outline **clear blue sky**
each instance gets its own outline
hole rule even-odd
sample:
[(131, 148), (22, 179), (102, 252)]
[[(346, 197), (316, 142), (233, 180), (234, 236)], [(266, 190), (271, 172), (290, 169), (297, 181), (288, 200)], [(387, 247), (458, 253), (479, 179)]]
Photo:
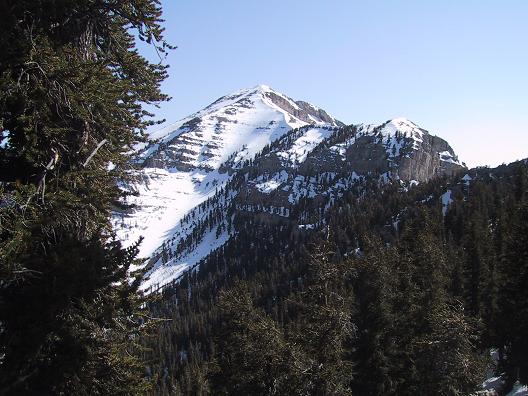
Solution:
[(219, 97), (237, 90), (263, 83), (295, 99), (311, 101), (345, 123), (378, 123), (397, 116), (404, 116), (449, 141), (461, 158), (470, 165), (493, 165), (528, 157), (528, 0), (378, 0), (374, 1), (338, 0), (262, 0), (163, 0), (166, 36), (171, 43), (179, 47), (168, 56), (170, 76), (163, 89), (174, 99), (157, 110), (158, 114), (172, 122), (202, 108)]

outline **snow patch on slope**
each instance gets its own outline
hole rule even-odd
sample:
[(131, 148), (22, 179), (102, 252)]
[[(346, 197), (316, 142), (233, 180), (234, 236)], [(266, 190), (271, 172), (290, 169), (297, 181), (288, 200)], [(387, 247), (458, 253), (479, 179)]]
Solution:
[[(272, 178), (266, 181), (258, 183), (254, 186), (262, 193), (268, 194), (277, 189), (283, 183), (288, 180), (288, 174), (285, 170), (281, 170), (283, 171), (277, 173), (272, 176)], [(256, 179), (257, 182), (264, 179), (262, 176)]]
[(457, 156), (454, 155), (448, 151), (444, 151), (439, 153), (440, 159), (442, 161), (447, 162), (458, 165), (462, 166), (462, 165), (458, 159)]
[(462, 180), (464, 184), (469, 185), (473, 179), (469, 174), (464, 175), (461, 180)]
[(179, 221), (192, 209), (214, 195), (216, 191), (226, 183), (229, 178), (228, 174), (221, 174), (217, 171), (209, 172), (202, 170), (196, 170), (185, 172), (155, 168), (146, 168), (141, 174), (142, 182), (134, 186), (138, 194), (126, 198), (125, 203), (131, 205), (137, 205), (138, 209), (128, 213), (115, 214), (113, 220), (118, 238), (128, 244), (135, 243), (142, 235), (144, 239), (140, 246), (139, 258), (146, 258), (153, 254), (166, 238), (171, 237)]
[(453, 202), (452, 196), (452, 192), (453, 191), (449, 190), (447, 192), (441, 195), (440, 199), (442, 203), (442, 212), (445, 217), (446, 214), (450, 204)]
[(380, 131), (383, 136), (387, 138), (390, 138), (394, 137), (398, 134), (404, 137), (413, 139), (414, 143), (414, 148), (417, 149), (418, 147), (418, 143), (423, 143), (423, 137), (424, 131), (415, 124), (406, 118), (400, 117), (401, 118), (396, 118), (390, 121), (383, 126)]
[(150, 292), (155, 291), (178, 278), (188, 269), (195, 268), (198, 263), (209, 255), (213, 251), (219, 248), (227, 242), (229, 238), (228, 233), (224, 230), (217, 238), (215, 229), (205, 234), (202, 240), (194, 249), (168, 261), (163, 264), (161, 257), (145, 275), (145, 279), (139, 290)]
[(332, 135), (333, 131), (325, 128), (310, 128), (301, 136), (295, 140), (292, 146), (287, 150), (277, 152), (277, 156), (290, 163), (295, 164), (299, 164), (305, 161), (308, 156), (318, 144)]
[(528, 396), (528, 386), (526, 385), (520, 384), (522, 383), (517, 382), (514, 386), (511, 392), (506, 395), (507, 396)]

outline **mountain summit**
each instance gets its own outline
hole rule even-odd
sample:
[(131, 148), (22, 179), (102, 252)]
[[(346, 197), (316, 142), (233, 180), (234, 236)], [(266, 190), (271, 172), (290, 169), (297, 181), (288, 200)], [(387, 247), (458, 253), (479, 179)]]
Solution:
[(151, 135), (160, 141), (142, 153), (144, 165), (150, 167), (177, 168), (181, 170), (199, 169), (210, 170), (216, 169), (236, 151), (238, 160), (250, 159), (267, 144), (275, 140), (293, 128), (297, 128), (308, 124), (336, 126), (345, 125), (332, 117), (323, 110), (304, 101), (295, 101), (265, 85), (259, 85), (252, 88), (242, 90), (222, 97), (200, 111)]
[(129, 210), (116, 213), (114, 220), (119, 237), (128, 243), (135, 242), (141, 235), (145, 237), (139, 254), (148, 260), (149, 269), (143, 288), (154, 290), (177, 278), (186, 270), (194, 267), (238, 232), (233, 223), (238, 214), (245, 213), (272, 221), (279, 218), (308, 229), (316, 229), (324, 224), (325, 213), (350, 189), (374, 183), (402, 183), (405, 187), (460, 170), (463, 165), (447, 142), (405, 118), (397, 118), (378, 125), (345, 125), (320, 108), (303, 101), (296, 101), (264, 85), (258, 85), (220, 98), (202, 110), (153, 134), (153, 141), (138, 153), (137, 172), (141, 181), (133, 187), (135, 195), (128, 197)]
[(142, 182), (134, 186), (135, 196), (131, 196), (126, 203), (136, 206), (134, 210), (117, 214), (114, 220), (119, 238), (130, 243), (143, 236), (140, 252), (141, 257), (149, 257), (171, 233), (182, 217), (197, 205), (214, 195), (216, 190), (225, 184), (229, 177), (224, 171), (218, 170), (227, 160), (234, 166), (252, 158), (267, 145), (283, 136), (293, 129), (309, 125), (336, 127), (345, 125), (321, 109), (304, 101), (295, 101), (287, 96), (265, 85), (258, 85), (252, 88), (244, 89), (218, 99), (203, 109), (179, 121), (151, 134), (152, 142), (138, 153), (139, 175)]

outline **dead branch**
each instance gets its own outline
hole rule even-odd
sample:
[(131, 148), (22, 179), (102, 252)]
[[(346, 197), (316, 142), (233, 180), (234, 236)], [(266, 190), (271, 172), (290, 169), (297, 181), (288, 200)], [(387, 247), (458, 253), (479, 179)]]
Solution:
[(83, 162), (83, 167), (86, 167), (93, 157), (102, 146), (109, 141), (106, 139), (101, 140), (96, 147), (88, 157), (84, 163)]

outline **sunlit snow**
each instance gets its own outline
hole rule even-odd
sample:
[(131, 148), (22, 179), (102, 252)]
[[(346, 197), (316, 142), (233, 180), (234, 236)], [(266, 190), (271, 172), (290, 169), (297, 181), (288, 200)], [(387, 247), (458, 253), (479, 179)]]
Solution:
[(449, 190), (446, 193), (442, 194), (440, 198), (442, 203), (442, 212), (445, 217), (446, 214), (449, 206), (453, 201), (453, 200), (451, 196), (453, 191)]
[(334, 131), (323, 128), (312, 128), (307, 130), (304, 134), (295, 141), (291, 148), (285, 151), (278, 152), (277, 155), (293, 164), (299, 164), (305, 161), (309, 153), (320, 143), (331, 135)]
[[(145, 259), (159, 253), (163, 242), (174, 237), (181, 238), (191, 232), (192, 224), (182, 223), (182, 219), (201, 203), (214, 196), (230, 179), (229, 174), (220, 168), (230, 159), (235, 167), (244, 160), (251, 159), (267, 145), (290, 131), (308, 124), (274, 103), (270, 97), (274, 95), (287, 103), (297, 111), (301, 108), (291, 99), (265, 85), (261, 85), (224, 96), (202, 110), (150, 134), (153, 143), (138, 148), (138, 164), (148, 164), (148, 160), (156, 156), (161, 164), (174, 162), (174, 166), (144, 167), (136, 173), (141, 180), (131, 188), (136, 194), (128, 197), (124, 203), (135, 207), (123, 213), (116, 213), (113, 220), (117, 235), (127, 246), (144, 237), (138, 256)], [(185, 269), (192, 267), (213, 250), (225, 243), (229, 237), (224, 231), (217, 239), (215, 233), (206, 235), (194, 249), (165, 263), (158, 262), (154, 263), (142, 288), (146, 289), (161, 286), (180, 276)], [(261, 192), (270, 193), (280, 186), (287, 174), (280, 173), (259, 184)], [(174, 153), (181, 153), (177, 159), (164, 154), (164, 149)], [(289, 213), (285, 208), (270, 209), (282, 215)], [(313, 142), (322, 140), (327, 134), (323, 131), (321, 136), (313, 136)], [(311, 117), (313, 125), (325, 125), (321, 120)]]

